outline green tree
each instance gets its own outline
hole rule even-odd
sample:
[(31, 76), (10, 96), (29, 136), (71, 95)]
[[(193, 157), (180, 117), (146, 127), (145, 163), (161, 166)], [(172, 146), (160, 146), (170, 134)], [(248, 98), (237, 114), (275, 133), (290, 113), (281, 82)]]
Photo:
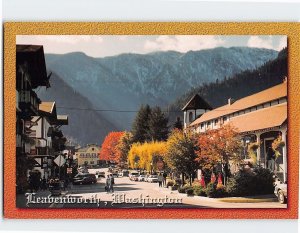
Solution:
[(140, 142), (142, 143), (148, 140), (149, 122), (151, 111), (151, 109), (149, 105), (142, 105), (139, 110), (134, 120), (132, 127), (133, 142)]
[(190, 185), (192, 182), (193, 176), (198, 168), (199, 164), (196, 160), (197, 156), (195, 152), (196, 148), (195, 145), (196, 145), (194, 137), (190, 134), (183, 133), (182, 131), (177, 130), (173, 130), (167, 141), (167, 152), (165, 158), (167, 165), (172, 169), (182, 174), (182, 182), (184, 185), (184, 176), (186, 175), (190, 177)]
[(182, 122), (180, 119), (180, 117), (177, 117), (177, 118), (174, 124), (173, 125), (174, 130), (175, 129), (182, 130), (183, 129)]
[(147, 138), (153, 141), (163, 141), (167, 139), (168, 137), (169, 130), (168, 129), (168, 119), (165, 115), (161, 110), (160, 107), (156, 106), (157, 107), (152, 108), (149, 119), (149, 123), (148, 124), (149, 128), (147, 134)]

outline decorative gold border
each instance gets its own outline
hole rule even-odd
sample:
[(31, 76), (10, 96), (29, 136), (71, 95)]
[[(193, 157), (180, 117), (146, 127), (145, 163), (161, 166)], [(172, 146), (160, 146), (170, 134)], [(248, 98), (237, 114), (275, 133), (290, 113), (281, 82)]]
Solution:
[[(167, 23), (160, 22), (110, 23), (60, 23), (50, 22), (46, 23), (36, 22), (9, 22), (4, 24), (4, 214), (5, 218), (97, 218), (114, 219), (118, 218), (135, 219), (151, 218), (177, 219), (187, 218), (200, 219), (232, 219), (236, 218), (245, 219), (249, 218), (262, 219), (297, 218), (298, 214), (299, 139), (300, 111), (300, 67), (299, 63), (300, 39), (300, 23), (199, 23), (189, 22)], [(16, 126), (15, 92), (16, 80), (16, 70), (15, 66), (16, 58), (16, 35), (80, 35), (195, 35), (199, 34), (204, 35), (288, 35), (288, 73), (288, 140), (289, 144), (288, 151), (288, 183), (289, 187), (288, 198), (288, 208), (284, 209), (173, 209), (112, 209), (92, 209), (59, 209), (17, 209), (15, 204), (16, 198), (15, 186), (16, 172), (15, 158), (16, 148), (15, 130)]]

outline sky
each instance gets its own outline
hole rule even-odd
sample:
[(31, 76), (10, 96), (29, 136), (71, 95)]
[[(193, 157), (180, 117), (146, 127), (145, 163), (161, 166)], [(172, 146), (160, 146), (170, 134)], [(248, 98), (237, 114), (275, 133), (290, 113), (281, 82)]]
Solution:
[(17, 44), (28, 44), (43, 45), (45, 53), (63, 54), (73, 52), (82, 52), (91, 57), (104, 57), (118, 55), (124, 53), (133, 53), (144, 54), (159, 51), (167, 51), (171, 50), (184, 53), (190, 51), (194, 51), (219, 47), (226, 47), (241, 46), (262, 48), (273, 49), (278, 51), (287, 46), (287, 36), (259, 36), (255, 35), (251, 36), (226, 36), (204, 35), (159, 35), (155, 36), (127, 35), (118, 36), (114, 35), (35, 35), (19, 35), (16, 39)]

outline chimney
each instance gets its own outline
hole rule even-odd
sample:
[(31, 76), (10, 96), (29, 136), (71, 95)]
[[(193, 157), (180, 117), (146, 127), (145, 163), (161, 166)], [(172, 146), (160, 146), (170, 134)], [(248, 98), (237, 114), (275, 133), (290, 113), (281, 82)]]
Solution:
[(234, 103), (234, 99), (233, 98), (229, 98), (228, 101), (228, 105), (232, 105)]

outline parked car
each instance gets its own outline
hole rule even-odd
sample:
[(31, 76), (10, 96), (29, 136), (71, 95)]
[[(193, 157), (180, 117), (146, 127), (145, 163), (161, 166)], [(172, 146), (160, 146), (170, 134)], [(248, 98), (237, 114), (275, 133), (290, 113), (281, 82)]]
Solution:
[(275, 182), (274, 194), (277, 196), (278, 200), (281, 204), (283, 204), (287, 203), (287, 183), (285, 182), (286, 183), (279, 182)]
[(132, 181), (138, 181), (139, 175), (137, 174), (133, 175), (130, 177), (131, 182)]
[(138, 181), (145, 181), (146, 176), (145, 175), (141, 175), (138, 177)]
[(98, 171), (97, 170), (96, 175), (98, 175), (98, 177), (106, 178), (105, 177), (105, 172), (102, 172)]
[(95, 175), (93, 174), (85, 173), (83, 174), (77, 174), (73, 179), (73, 183), (74, 185), (79, 184), (90, 184), (97, 183), (97, 180)]
[(158, 182), (158, 176), (156, 175), (151, 175), (147, 178), (147, 182), (154, 183), (154, 182)]
[(131, 181), (131, 177), (134, 176), (139, 176), (139, 173), (136, 171), (131, 171), (129, 174), (129, 178)]

